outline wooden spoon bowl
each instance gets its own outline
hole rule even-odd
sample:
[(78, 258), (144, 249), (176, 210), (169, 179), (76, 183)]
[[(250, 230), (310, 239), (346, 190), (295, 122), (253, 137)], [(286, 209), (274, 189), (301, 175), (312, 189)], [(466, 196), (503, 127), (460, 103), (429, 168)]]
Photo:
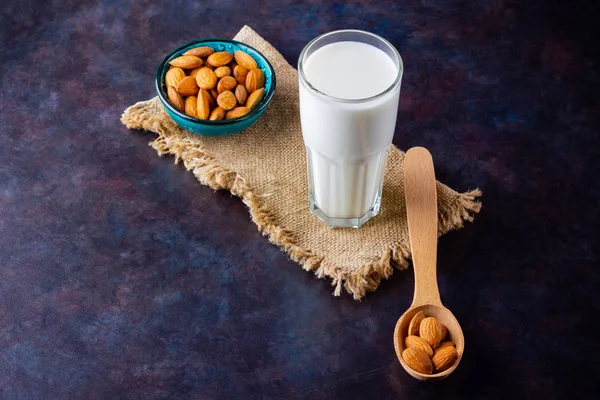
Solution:
[[(420, 380), (439, 380), (445, 378), (453, 372), (461, 361), (464, 350), (464, 336), (459, 323), (450, 310), (443, 306), (439, 293), (436, 274), (437, 243), (438, 231), (436, 182), (432, 158), (430, 153), (422, 147), (416, 147), (409, 150), (406, 154), (404, 164), (404, 179), (406, 206), (408, 224), (415, 281), (415, 290), (412, 304), (408, 310), (401, 316), (396, 325), (394, 335), (394, 345), (397, 356), (404, 369), (413, 377)], [(414, 315), (419, 311), (423, 311), (426, 317), (434, 317), (448, 329), (448, 335), (446, 339), (455, 343), (458, 356), (454, 364), (447, 369), (433, 374), (425, 374), (414, 370), (406, 364), (402, 356), (403, 352), (406, 348), (405, 341), (408, 334), (408, 327)]]
[[(412, 307), (403, 314), (397, 322), (394, 333), (394, 345), (397, 356), (404, 369), (412, 376), (417, 379), (425, 381), (428, 380), (439, 380), (444, 378), (451, 374), (456, 368), (460, 362), (464, 351), (464, 336), (460, 325), (454, 316), (451, 311), (441, 305), (426, 304)], [(406, 349), (405, 340), (408, 335), (408, 329), (410, 322), (415, 314), (422, 310), (427, 317), (434, 317), (442, 324), (446, 326), (448, 330), (448, 334), (444, 341), (450, 341), (454, 342), (458, 354), (458, 358), (451, 367), (439, 373), (429, 374), (425, 374), (415, 371), (407, 365), (402, 357), (402, 353)]]

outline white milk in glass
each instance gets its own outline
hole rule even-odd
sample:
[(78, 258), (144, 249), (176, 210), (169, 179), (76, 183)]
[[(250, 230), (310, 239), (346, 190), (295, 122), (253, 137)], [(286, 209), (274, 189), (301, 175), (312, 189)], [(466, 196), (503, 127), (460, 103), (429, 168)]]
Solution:
[(388, 54), (373, 45), (356, 41), (340, 41), (324, 45), (316, 50), (305, 59), (302, 66), (305, 79), (319, 94), (301, 82), (299, 91), (302, 130), (307, 152), (311, 201), (329, 219), (359, 219), (371, 212), (374, 216), (378, 213), (387, 153), (393, 137), (399, 98), (400, 85), (386, 92), (394, 83), (399, 73), (399, 67)]

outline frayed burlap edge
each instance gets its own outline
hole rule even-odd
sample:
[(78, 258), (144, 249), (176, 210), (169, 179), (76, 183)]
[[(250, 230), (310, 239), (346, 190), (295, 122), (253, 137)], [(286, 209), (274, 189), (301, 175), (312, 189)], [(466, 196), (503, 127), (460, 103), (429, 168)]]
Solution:
[[(382, 254), (377, 261), (363, 265), (356, 271), (350, 274), (309, 250), (298, 245), (293, 233), (279, 226), (262, 199), (238, 173), (223, 167), (214, 157), (193, 139), (193, 134), (188, 133), (175, 125), (167, 127), (152, 113), (156, 99), (140, 102), (126, 109), (121, 118), (122, 123), (131, 129), (142, 129), (158, 133), (158, 138), (149, 144), (161, 156), (168, 154), (175, 156), (174, 163), (182, 161), (185, 168), (193, 173), (200, 182), (214, 189), (224, 189), (241, 198), (249, 209), (252, 220), (257, 226), (260, 232), (289, 255), (291, 259), (299, 263), (305, 270), (313, 272), (320, 279), (331, 277), (335, 296), (340, 296), (343, 287), (356, 300), (363, 298), (367, 292), (376, 290), (382, 279), (387, 279), (392, 275), (394, 267), (400, 270), (407, 268), (410, 257), (410, 244), (406, 241), (398, 242)], [(439, 235), (462, 227), (465, 221), (473, 221), (473, 214), (480, 212), (481, 203), (475, 200), (481, 195), (481, 191), (477, 189), (459, 195), (454, 199), (455, 205), (439, 212)], [(173, 130), (180, 132), (175, 134)]]

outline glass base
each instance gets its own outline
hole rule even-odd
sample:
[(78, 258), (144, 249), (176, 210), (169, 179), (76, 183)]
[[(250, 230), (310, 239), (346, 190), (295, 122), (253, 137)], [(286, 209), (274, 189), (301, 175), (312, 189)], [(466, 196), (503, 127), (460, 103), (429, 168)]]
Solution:
[(359, 228), (372, 218), (379, 214), (381, 201), (381, 194), (379, 193), (376, 198), (376, 200), (373, 205), (362, 217), (356, 218), (340, 218), (327, 216), (318, 206), (315, 202), (312, 196), (309, 196), (309, 206), (312, 214), (332, 228)]

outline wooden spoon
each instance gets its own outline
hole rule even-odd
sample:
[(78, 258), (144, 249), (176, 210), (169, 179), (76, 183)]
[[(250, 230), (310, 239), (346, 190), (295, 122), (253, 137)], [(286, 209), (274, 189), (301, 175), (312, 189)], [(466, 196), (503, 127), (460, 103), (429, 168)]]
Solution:
[[(397, 322), (394, 334), (394, 345), (397, 356), (404, 369), (413, 377), (420, 380), (440, 380), (451, 374), (456, 368), (461, 360), (464, 349), (464, 338), (461, 327), (451, 311), (444, 307), (441, 302), (436, 277), (436, 264), (438, 229), (436, 184), (433, 162), (431, 155), (424, 147), (414, 147), (407, 151), (404, 162), (404, 180), (406, 207), (414, 273), (415, 277), (415, 287), (412, 305), (400, 318)], [(454, 341), (456, 347), (458, 358), (452, 366), (442, 372), (430, 374), (425, 374), (415, 371), (406, 364), (402, 357), (402, 352), (406, 349), (405, 340), (410, 322), (414, 315), (421, 310), (428, 317), (434, 317), (448, 328), (448, 340)]]

